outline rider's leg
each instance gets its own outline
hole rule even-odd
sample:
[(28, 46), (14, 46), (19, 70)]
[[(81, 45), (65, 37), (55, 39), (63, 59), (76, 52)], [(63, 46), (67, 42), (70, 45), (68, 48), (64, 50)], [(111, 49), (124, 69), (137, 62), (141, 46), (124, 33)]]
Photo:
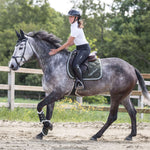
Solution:
[(74, 69), (74, 71), (76, 75), (76, 89), (84, 89), (83, 79), (82, 76), (82, 72), (79, 66), (80, 65), (77, 65), (73, 67)]
[(82, 70), (81, 72), (80, 66), (87, 58), (89, 55), (89, 51), (87, 50), (77, 50), (77, 54), (74, 59), (73, 61), (73, 65), (72, 65), (74, 72), (76, 76), (76, 88), (79, 89), (83, 89), (84, 87), (82, 75)]

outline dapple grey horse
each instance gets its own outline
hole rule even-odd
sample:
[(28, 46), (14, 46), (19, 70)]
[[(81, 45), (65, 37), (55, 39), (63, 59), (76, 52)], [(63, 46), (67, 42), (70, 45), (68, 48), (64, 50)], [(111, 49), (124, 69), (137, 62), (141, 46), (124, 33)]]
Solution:
[[(20, 33), (16, 32), (18, 39), (14, 52), (10, 61), (9, 66), (11, 69), (16, 70), (34, 56), (37, 58), (41, 66), (43, 73), (43, 78), (42, 82), (43, 88), (46, 93), (46, 97), (37, 105), (37, 109), (40, 120), (43, 124), (43, 128), (41, 133), (36, 136), (36, 138), (41, 139), (48, 133), (48, 129), (52, 129), (52, 125), (49, 120), (51, 119), (55, 101), (62, 99), (65, 96), (71, 94), (74, 87), (74, 80), (69, 77), (66, 70), (66, 66), (70, 53), (65, 49), (56, 54), (52, 56), (48, 54), (51, 49), (60, 47), (60, 40), (53, 35), (48, 33), (44, 31), (35, 32), (31, 32), (25, 35), (21, 29)], [(102, 70), (103, 75), (102, 78), (96, 81), (84, 81), (85, 89), (77, 91), (77, 94), (81, 96), (86, 96), (97, 95), (106, 92), (110, 92), (111, 102), (110, 111), (107, 122), (104, 125), (101, 130), (99, 130), (96, 134), (91, 137), (91, 140), (96, 140), (102, 136), (105, 131), (117, 118), (118, 107), (121, 102), (124, 105), (131, 119), (131, 132), (126, 138), (126, 140), (132, 140), (132, 136), (136, 136), (137, 132), (136, 127), (136, 111), (130, 100), (130, 95), (138, 80), (142, 90), (143, 94), (147, 100), (150, 100), (150, 97), (145, 85), (144, 81), (138, 70), (124, 60), (117, 58), (106, 58), (102, 59), (101, 58)], [(47, 106), (46, 118), (42, 110), (44, 106)]]

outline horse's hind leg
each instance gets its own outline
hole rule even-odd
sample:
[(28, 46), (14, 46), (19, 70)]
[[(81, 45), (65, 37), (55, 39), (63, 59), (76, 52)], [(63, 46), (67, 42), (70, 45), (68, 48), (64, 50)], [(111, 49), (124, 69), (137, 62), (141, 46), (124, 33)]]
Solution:
[(101, 130), (100, 130), (93, 136), (92, 136), (91, 140), (97, 140), (97, 138), (100, 138), (108, 127), (117, 119), (118, 108), (120, 101), (119, 103), (119, 99), (113, 99), (111, 96), (111, 106), (109, 115), (107, 121), (104, 126), (103, 126)]
[(136, 113), (137, 113), (133, 105), (130, 100), (130, 96), (129, 96), (123, 100), (122, 103), (125, 107), (131, 119), (131, 123), (132, 127), (131, 132), (125, 139), (126, 140), (132, 140), (133, 135), (134, 136), (136, 136), (137, 132), (136, 125)]

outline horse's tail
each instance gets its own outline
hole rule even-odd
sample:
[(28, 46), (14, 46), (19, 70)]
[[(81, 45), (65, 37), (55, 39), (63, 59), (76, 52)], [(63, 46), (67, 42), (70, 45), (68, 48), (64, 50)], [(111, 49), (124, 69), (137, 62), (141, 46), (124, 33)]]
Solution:
[(139, 71), (135, 68), (136, 75), (139, 82), (140, 86), (142, 90), (142, 92), (144, 96), (148, 101), (149, 99), (149, 104), (150, 102), (150, 95), (146, 87), (144, 80)]

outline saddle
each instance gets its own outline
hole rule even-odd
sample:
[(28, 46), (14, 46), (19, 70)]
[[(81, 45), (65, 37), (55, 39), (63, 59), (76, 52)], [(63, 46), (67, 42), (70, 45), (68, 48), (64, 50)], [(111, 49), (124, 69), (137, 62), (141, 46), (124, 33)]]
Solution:
[(90, 54), (87, 59), (88, 62), (91, 62), (96, 61), (97, 57), (97, 54), (96, 56), (97, 52), (95, 51), (91, 53)]
[[(87, 58), (81, 65), (80, 68), (81, 66), (82, 73), (84, 73), (88, 68), (88, 62), (92, 62), (96, 61), (97, 57), (96, 53), (98, 52), (93, 52), (91, 53), (90, 54)], [(70, 65), (72, 65), (75, 55), (76, 57), (77, 51), (78, 50), (74, 50), (72, 54), (72, 56), (70, 60)]]
[[(101, 67), (101, 62), (99, 58), (97, 58), (96, 53), (97, 52), (92, 52), (88, 57), (81, 65), (80, 67), (82, 71), (83, 75), (83, 80), (96, 80), (100, 79), (102, 75), (101, 70), (102, 72)], [(74, 50), (70, 55), (67, 63), (67, 72), (69, 76), (69, 77), (74, 79), (75, 77), (74, 72), (72, 68), (72, 65), (75, 55), (76, 57), (77, 51), (78, 50)]]

